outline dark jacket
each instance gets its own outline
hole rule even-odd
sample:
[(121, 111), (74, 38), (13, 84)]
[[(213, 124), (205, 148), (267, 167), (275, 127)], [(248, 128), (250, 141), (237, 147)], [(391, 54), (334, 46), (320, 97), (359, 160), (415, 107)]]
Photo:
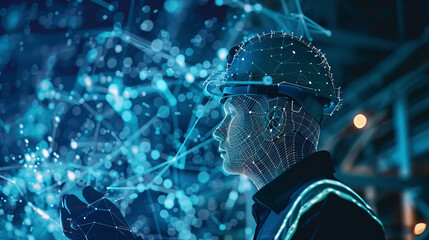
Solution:
[[(292, 205), (301, 193), (312, 184), (320, 180), (325, 179), (338, 180), (333, 176), (334, 170), (330, 155), (327, 151), (321, 151), (312, 154), (296, 164), (259, 190), (252, 196), (255, 203), (252, 207), (252, 212), (257, 224), (255, 232), (254, 239), (274, 239)], [(376, 218), (372, 211), (359, 206), (353, 202), (345, 199), (333, 193), (329, 193), (319, 202), (311, 206), (297, 221), (298, 225), (293, 235), (292, 239), (310, 239), (314, 240), (319, 239), (367, 239), (381, 240), (385, 239), (383, 227), (375, 218)]]

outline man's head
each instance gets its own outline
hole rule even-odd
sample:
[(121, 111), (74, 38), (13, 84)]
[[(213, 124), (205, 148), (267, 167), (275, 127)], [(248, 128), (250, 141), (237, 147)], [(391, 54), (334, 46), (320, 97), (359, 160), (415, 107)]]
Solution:
[(338, 108), (340, 100), (339, 89), (335, 87), (329, 65), (324, 55), (316, 48), (297, 37), (282, 33), (272, 33), (252, 38), (244, 43), (234, 47), (229, 51), (227, 68), (225, 72), (212, 74), (204, 83), (206, 93), (221, 97), (225, 114), (225, 118), (213, 134), (216, 140), (220, 141), (220, 150), (224, 159), (224, 168), (226, 172), (246, 175), (253, 180), (259, 178), (263, 182), (272, 179), (292, 165), (316, 150), (324, 113), (330, 115)]

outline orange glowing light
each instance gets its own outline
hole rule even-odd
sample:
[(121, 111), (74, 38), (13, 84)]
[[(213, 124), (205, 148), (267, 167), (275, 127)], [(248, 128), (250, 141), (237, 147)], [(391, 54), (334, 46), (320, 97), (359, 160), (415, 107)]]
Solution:
[(419, 235), (423, 233), (426, 229), (426, 223), (417, 223), (415, 227), (414, 225), (414, 233), (415, 235)]
[(419, 235), (423, 233), (426, 229), (427, 225), (426, 223), (419, 223), (415, 225), (414, 229), (414, 233), (415, 235)]
[(366, 116), (362, 114), (359, 114), (354, 117), (353, 122), (356, 128), (361, 129), (367, 124), (367, 120)]

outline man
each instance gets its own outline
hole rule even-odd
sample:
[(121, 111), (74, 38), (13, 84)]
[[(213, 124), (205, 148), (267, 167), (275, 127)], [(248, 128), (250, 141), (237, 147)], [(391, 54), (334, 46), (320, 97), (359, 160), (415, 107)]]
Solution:
[[(271, 33), (253, 38), (242, 44), (232, 48), (229, 53), (227, 71), (220, 74), (213, 74), (205, 83), (206, 93), (219, 96), (222, 103), (225, 117), (213, 134), (214, 138), (219, 141), (219, 150), (224, 161), (223, 169), (230, 174), (241, 174), (250, 178), (258, 189), (254, 196), (253, 216), (258, 224), (253, 239), (384, 239), (384, 232), (382, 224), (368, 205), (351, 189), (337, 180), (333, 175), (334, 171), (329, 153), (325, 151), (316, 152), (324, 113), (331, 115), (340, 103), (339, 90), (335, 88), (330, 68), (323, 54), (316, 48), (294, 36), (281, 33)], [(120, 223), (117, 232), (110, 229), (109, 237), (118, 232), (124, 235), (122, 239), (132, 239), (136, 237), (130, 230), (115, 206), (92, 188), (86, 187), (83, 193), (90, 205), (86, 205), (73, 195), (63, 196), (62, 220), (65, 234), (71, 238), (82, 233), (89, 239), (106, 239), (98, 229), (104, 226), (112, 226), (111, 222), (104, 220), (93, 205), (96, 201), (101, 201), (108, 214), (112, 214)], [(79, 229), (88, 226), (83, 230)]]

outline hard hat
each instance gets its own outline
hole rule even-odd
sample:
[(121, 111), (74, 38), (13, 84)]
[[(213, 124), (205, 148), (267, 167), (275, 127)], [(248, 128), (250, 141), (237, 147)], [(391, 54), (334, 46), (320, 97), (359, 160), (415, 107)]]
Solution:
[(265, 95), (269, 97), (286, 96), (290, 97), (298, 102), (306, 112), (313, 116), (321, 125), (324, 114), (332, 115), (335, 110), (340, 106), (340, 88), (335, 87), (330, 67), (324, 55), (320, 50), (298, 37), (283, 33), (273, 32), (252, 38), (244, 43), (230, 49), (226, 71), (212, 73), (204, 82), (204, 91), (207, 95), (218, 96), (224, 99), (231, 96), (242, 95)]

